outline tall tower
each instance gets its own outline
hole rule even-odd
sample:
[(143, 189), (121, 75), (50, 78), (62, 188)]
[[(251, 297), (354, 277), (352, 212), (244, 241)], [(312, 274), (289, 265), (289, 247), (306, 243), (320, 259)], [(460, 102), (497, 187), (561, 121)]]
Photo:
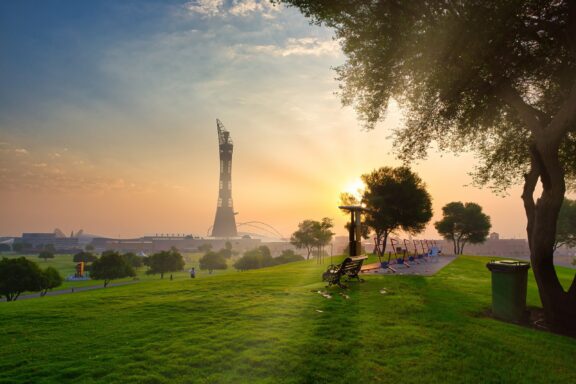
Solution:
[(237, 233), (231, 191), (231, 173), (233, 145), (230, 134), (225, 128), (221, 121), (216, 119), (219, 142), (220, 170), (219, 192), (217, 208), (215, 219), (212, 231), (212, 237), (236, 237)]

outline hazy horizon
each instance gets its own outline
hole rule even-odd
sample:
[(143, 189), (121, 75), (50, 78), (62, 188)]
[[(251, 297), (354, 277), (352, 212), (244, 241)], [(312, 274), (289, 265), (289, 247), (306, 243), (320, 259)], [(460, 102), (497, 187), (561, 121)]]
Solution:
[[(303, 219), (334, 218), (336, 232), (343, 235), (346, 216), (338, 211), (339, 193), (353, 189), (361, 175), (379, 167), (402, 165), (392, 154), (390, 134), (402, 121), (402, 112), (393, 104), (385, 121), (372, 132), (363, 131), (352, 108), (343, 108), (337, 95), (338, 85), (332, 68), (346, 61), (330, 30), (311, 25), (297, 10), (271, 6), (267, 1), (248, 0), (162, 1), (158, 0), (81, 2), (48, 0), (40, 2), (24, 1), (0, 2), (0, 47), (4, 55), (0, 65), (0, 196), (3, 210), (0, 235), (18, 236), (23, 232), (50, 232), (57, 227), (67, 233), (81, 229), (92, 234), (125, 238), (162, 233), (205, 235), (213, 222), (217, 204), (219, 167), (216, 117), (224, 123), (234, 141), (232, 192), (237, 222), (261, 221), (270, 224), (288, 238)], [(471, 187), (474, 154), (451, 155), (432, 151), (430, 158), (412, 166), (426, 183), (433, 200), (434, 216), (422, 238), (439, 238), (431, 223), (441, 218), (441, 207), (452, 201), (477, 202), (492, 219), (492, 230), (504, 238), (525, 238), (525, 219), (519, 187), (513, 188), (505, 198), (496, 196), (488, 189)]]

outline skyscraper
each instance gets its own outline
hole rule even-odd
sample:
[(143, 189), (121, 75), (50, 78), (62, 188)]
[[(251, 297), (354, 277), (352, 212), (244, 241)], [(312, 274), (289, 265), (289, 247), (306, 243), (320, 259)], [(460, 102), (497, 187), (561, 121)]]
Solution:
[(219, 142), (220, 170), (219, 192), (217, 208), (215, 219), (212, 231), (212, 237), (237, 237), (237, 231), (233, 208), (233, 204), (231, 190), (231, 174), (232, 162), (233, 144), (229, 133), (225, 128), (221, 121), (216, 119)]

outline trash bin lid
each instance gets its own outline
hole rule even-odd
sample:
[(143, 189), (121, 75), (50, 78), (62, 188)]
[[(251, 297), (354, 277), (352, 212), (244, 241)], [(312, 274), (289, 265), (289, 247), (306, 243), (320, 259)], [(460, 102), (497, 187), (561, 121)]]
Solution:
[(498, 261), (492, 261), (486, 265), (490, 271), (505, 272), (512, 272), (526, 270), (530, 268), (530, 263), (528, 262), (512, 260), (500, 260)]

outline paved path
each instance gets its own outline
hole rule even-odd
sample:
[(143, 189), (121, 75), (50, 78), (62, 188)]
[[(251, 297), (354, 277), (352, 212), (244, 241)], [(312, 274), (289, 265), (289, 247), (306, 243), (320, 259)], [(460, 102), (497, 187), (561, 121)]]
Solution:
[[(45, 297), (62, 295), (65, 294), (70, 294), (99, 289), (104, 289), (103, 284), (92, 286), (78, 287), (62, 290), (48, 291)], [(41, 298), (40, 293), (33, 293), (31, 294), (22, 295), (18, 297), (17, 301), (29, 299)], [(132, 284), (138, 283), (140, 281), (131, 281), (115, 283), (110, 283), (107, 288)], [(0, 302), (6, 301), (5, 297), (1, 297)]]
[(413, 263), (409, 266), (400, 266), (396, 264), (390, 266), (397, 272), (394, 272), (388, 269), (382, 269), (372, 270), (362, 273), (367, 275), (372, 274), (387, 275), (385, 274), (396, 275), (411, 275), (430, 276), (434, 274), (457, 258), (454, 256), (440, 256), (437, 260), (429, 261), (421, 261), (418, 263)]

